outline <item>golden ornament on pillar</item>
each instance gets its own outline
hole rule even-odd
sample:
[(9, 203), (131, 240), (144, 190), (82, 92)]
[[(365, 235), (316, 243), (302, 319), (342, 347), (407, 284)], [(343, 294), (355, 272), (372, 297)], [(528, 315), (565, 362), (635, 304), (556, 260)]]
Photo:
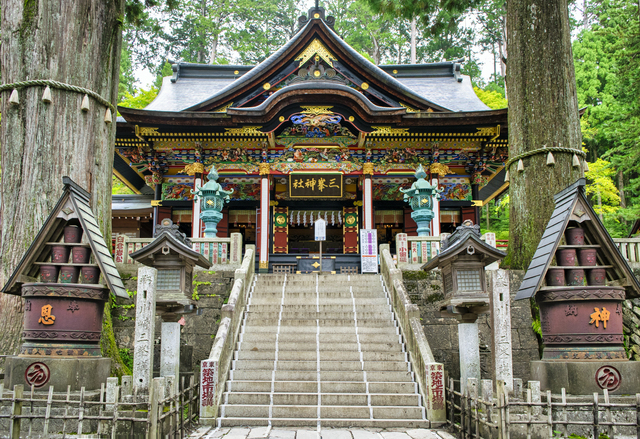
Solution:
[(259, 166), (259, 175), (269, 175), (270, 173), (270, 168), (269, 163), (260, 163)]
[(193, 164), (186, 165), (184, 169), (184, 172), (189, 175), (192, 176), (198, 173), (202, 174), (205, 170), (204, 164), (200, 163), (191, 163)]
[(366, 175), (373, 175), (374, 173), (374, 168), (373, 163), (368, 162), (363, 164), (363, 174)]
[(268, 261), (260, 261), (259, 264), (259, 268), (262, 269), (268, 269), (269, 264)]

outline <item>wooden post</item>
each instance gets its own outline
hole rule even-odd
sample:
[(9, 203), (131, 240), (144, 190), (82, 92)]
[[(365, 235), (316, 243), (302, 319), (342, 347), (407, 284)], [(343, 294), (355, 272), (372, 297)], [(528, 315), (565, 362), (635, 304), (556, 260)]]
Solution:
[(32, 383), (30, 391), (29, 404), (29, 413), (31, 416), (29, 419), (29, 428), (28, 437), (32, 437), (33, 419), (34, 421), (33, 415), (34, 409), (33, 411), (34, 405), (34, 395), (35, 387)]
[[(43, 430), (43, 437), (47, 437), (49, 428), (49, 421), (51, 413), (51, 409), (54, 387), (50, 385), (47, 400)], [(33, 385), (32, 388), (32, 394), (31, 398), (33, 401)], [(33, 416), (33, 407), (31, 413)], [(31, 425), (30, 428), (31, 430)]]
[(14, 385), (14, 393), (12, 403), (12, 410), (10, 431), (10, 435), (11, 439), (20, 439), (20, 425), (21, 419), (16, 417), (22, 415), (22, 401), (17, 401), (23, 398), (24, 385)]
[(593, 408), (594, 424), (593, 428), (594, 434), (594, 438), (599, 438), (599, 420), (598, 413), (599, 409), (598, 404), (598, 393), (593, 392), (594, 400)]
[[(63, 432), (62, 430), (63, 437), (66, 437), (66, 423), (70, 402), (70, 385), (67, 386), (67, 391), (65, 408), (64, 415), (65, 417), (63, 421)], [(104, 384), (103, 382), (102, 387)]]
[(150, 386), (149, 405), (148, 420), (147, 439), (157, 439), (158, 425), (159, 403), (160, 400), (164, 399), (164, 378), (154, 378), (152, 386)]
[(526, 429), (527, 439), (531, 439), (531, 432), (532, 410), (532, 405), (531, 407), (532, 399), (532, 392), (530, 388), (527, 388), (526, 392), (527, 394), (526, 399), (527, 397), (527, 420)]
[(636, 411), (637, 437), (640, 437), (640, 393), (636, 393)]
[(568, 434), (568, 426), (567, 419), (568, 421), (566, 410), (567, 403), (566, 398), (566, 392), (565, 388), (561, 388), (562, 406), (562, 419), (564, 422), (562, 425), (562, 433), (565, 438)]
[(609, 405), (610, 403), (609, 394), (607, 389), (603, 389), (605, 408), (606, 420), (609, 424), (607, 428), (608, 434), (610, 438), (615, 437), (616, 433), (616, 429), (613, 423), (613, 419), (611, 409)]
[(192, 374), (189, 379), (188, 410), (188, 417), (187, 419), (190, 426), (191, 424), (193, 416), (194, 418), (193, 401), (193, 397), (194, 389), (193, 391), (194, 383), (194, 377)]
[(81, 387), (79, 403), (79, 416), (78, 431), (77, 435), (82, 435), (83, 433), (83, 429), (84, 407), (84, 397), (85, 387)]
[(553, 432), (553, 427), (552, 398), (551, 391), (547, 389), (547, 399), (548, 415), (549, 433), (549, 437), (553, 437), (554, 433)]
[[(117, 424), (118, 412), (118, 408), (120, 387), (116, 385), (114, 392), (113, 416), (112, 420), (112, 424), (111, 439), (116, 439)], [(132, 415), (135, 416), (135, 410)]]
[(503, 395), (504, 400), (505, 414), (504, 434), (504, 438), (506, 439), (510, 439), (510, 434), (509, 430), (510, 426), (509, 400), (509, 395), (506, 391)]
[(185, 380), (183, 375), (180, 379), (180, 384), (181, 384), (179, 389), (180, 391), (179, 395), (180, 397), (179, 403), (180, 423), (180, 435), (181, 439), (184, 437), (184, 426), (185, 428), (184, 421), (183, 410), (185, 409), (183, 408), (184, 402), (184, 395), (186, 390), (185, 387)]

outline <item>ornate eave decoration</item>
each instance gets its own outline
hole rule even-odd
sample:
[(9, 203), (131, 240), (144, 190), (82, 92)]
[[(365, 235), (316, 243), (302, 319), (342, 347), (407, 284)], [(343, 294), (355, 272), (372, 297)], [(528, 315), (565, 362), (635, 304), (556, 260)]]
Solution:
[(489, 127), (477, 128), (477, 132), (475, 135), (477, 136), (486, 137), (490, 137), (492, 138), (488, 141), (490, 142), (494, 140), (500, 136), (500, 125), (498, 125), (494, 127)]
[(411, 134), (408, 132), (409, 128), (394, 128), (386, 126), (371, 126), (375, 130), (368, 135), (370, 136), (407, 136)]
[(157, 136), (161, 135), (158, 131), (159, 127), (140, 127), (137, 125), (135, 125), (135, 133), (136, 137), (140, 138), (140, 136)]
[(266, 136), (268, 135), (260, 130), (261, 126), (245, 126), (240, 128), (225, 128), (224, 136)]
[(293, 60), (297, 61), (300, 60), (299, 67), (301, 67), (309, 60), (315, 55), (317, 55), (333, 68), (333, 61), (337, 61), (337, 59), (318, 39), (314, 39), (307, 47), (298, 57)]
[(199, 163), (195, 162), (197, 163), (192, 163), (188, 165), (186, 165), (183, 172), (191, 176), (195, 175), (196, 173), (200, 173), (200, 174), (204, 173), (205, 168), (203, 163)]
[(300, 107), (304, 110), (300, 112), (303, 114), (311, 116), (324, 115), (332, 115), (335, 113), (329, 110), (334, 107), (332, 106), (302, 106)]
[(413, 108), (406, 104), (401, 102), (399, 102), (402, 107), (406, 108), (406, 112), (409, 113), (420, 113), (421, 111), (421, 110)]
[(276, 138), (276, 143), (287, 148), (293, 147), (295, 145), (305, 145), (306, 148), (312, 148), (316, 145), (320, 146), (330, 146), (338, 148), (344, 148), (353, 145), (357, 142), (358, 139), (344, 136), (338, 136), (323, 138), (315, 138), (293, 137), (284, 136)]
[(213, 109), (213, 113), (226, 113), (228, 108), (229, 108), (233, 105), (233, 101), (229, 103), (224, 105), (214, 110)]

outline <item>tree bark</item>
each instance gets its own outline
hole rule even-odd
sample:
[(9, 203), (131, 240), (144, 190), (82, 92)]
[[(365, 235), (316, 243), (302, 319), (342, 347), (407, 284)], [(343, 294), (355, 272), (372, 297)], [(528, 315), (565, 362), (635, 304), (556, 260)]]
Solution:
[[(84, 94), (51, 88), (52, 103), (45, 103), (41, 100), (44, 86), (34, 86), (19, 89), (19, 105), (9, 104), (10, 89), (1, 93), (1, 160), (3, 168), (0, 187), (3, 203), (0, 215), (2, 226), (0, 246), (0, 284), (4, 285), (62, 193), (62, 176), (67, 176), (92, 193), (92, 208), (107, 242), (111, 235), (111, 187), (115, 134), (115, 113), (111, 125), (104, 122), (106, 107), (90, 97), (88, 112), (80, 110)], [(28, 80), (50, 79), (92, 90), (113, 104), (117, 102), (124, 0), (89, 0), (60, 2), (52, 0), (2, 0), (1, 49), (0, 55), (2, 83), (7, 84)], [(22, 321), (22, 301), (21, 297), (4, 295), (0, 300), (0, 354), (16, 354), (21, 341)], [(108, 350), (117, 350), (114, 343)]]
[[(507, 49), (509, 56), (507, 66), (510, 158), (545, 146), (573, 148), (580, 152), (581, 140), (575, 78), (571, 46), (567, 0), (548, 1), (544, 0), (507, 1)], [(547, 154), (541, 153), (523, 159), (524, 172), (517, 172), (517, 162), (510, 165), (510, 235), (509, 252), (504, 264), (514, 269), (527, 269), (554, 208), (553, 195), (584, 176), (583, 167), (572, 167), (572, 153), (554, 153), (556, 165), (552, 167), (546, 165)]]
[(410, 41), (411, 45), (411, 50), (410, 54), (411, 58), (411, 64), (416, 64), (417, 60), (416, 53), (417, 40), (416, 17), (414, 16), (411, 21)]

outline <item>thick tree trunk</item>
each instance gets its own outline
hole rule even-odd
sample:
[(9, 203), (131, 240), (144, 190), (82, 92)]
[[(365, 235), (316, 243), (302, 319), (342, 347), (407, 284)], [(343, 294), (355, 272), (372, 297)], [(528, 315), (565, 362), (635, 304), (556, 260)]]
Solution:
[(416, 17), (413, 17), (411, 21), (410, 40), (411, 46), (411, 50), (410, 54), (411, 58), (411, 64), (416, 64), (417, 60), (416, 53), (416, 48), (417, 44), (416, 42), (417, 38)]
[[(509, 132), (510, 158), (545, 146), (573, 148), (580, 151), (581, 139), (578, 111), (575, 76), (571, 48), (567, 0), (522, 0), (507, 2), (507, 49), (508, 53), (507, 78), (509, 93)], [(517, 172), (517, 162), (509, 166), (511, 208), (509, 253), (504, 263), (514, 269), (527, 269), (554, 207), (553, 195), (583, 176), (583, 167), (572, 167), (572, 153), (554, 153), (556, 165), (552, 167), (546, 165), (547, 154), (542, 153), (523, 159), (524, 172)]]
[[(44, 103), (41, 98), (45, 87), (33, 86), (19, 89), (19, 105), (9, 104), (10, 89), (1, 93), (1, 160), (3, 169), (0, 190), (3, 202), (1, 214), (2, 232), (0, 246), (0, 285), (7, 280), (62, 193), (62, 176), (67, 176), (92, 193), (92, 207), (107, 241), (110, 241), (111, 219), (111, 186), (115, 133), (115, 114), (111, 125), (104, 122), (106, 107), (89, 97), (89, 112), (80, 110), (84, 94), (51, 88), (52, 103)], [(115, 104), (117, 100), (121, 41), (121, 26), (124, 10), (124, 0), (92, 0), (72, 1), (34, 0), (2, 0), (1, 53), (1, 75), (3, 84), (39, 79), (49, 79), (90, 89)], [(22, 298), (4, 295), (0, 300), (0, 354), (15, 354), (19, 346), (22, 328)], [(110, 355), (115, 347), (113, 343), (104, 355)]]

